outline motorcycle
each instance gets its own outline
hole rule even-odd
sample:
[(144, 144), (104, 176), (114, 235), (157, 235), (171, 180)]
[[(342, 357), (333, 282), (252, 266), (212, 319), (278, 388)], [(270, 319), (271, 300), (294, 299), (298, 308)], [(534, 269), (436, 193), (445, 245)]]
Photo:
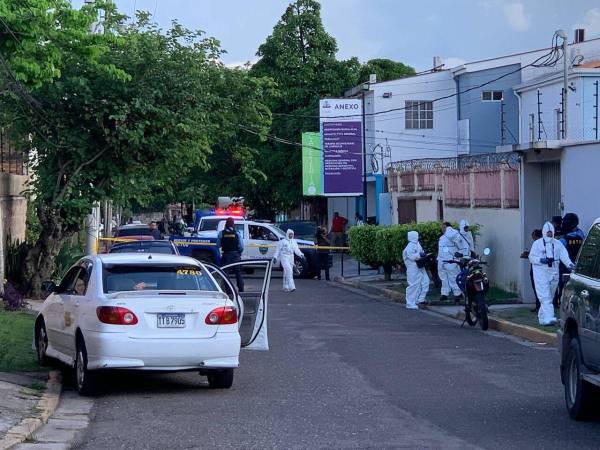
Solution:
[[(488, 264), (479, 257), (464, 256), (457, 259), (444, 261), (444, 262), (458, 264), (461, 270), (456, 279), (458, 285), (462, 292), (465, 299), (465, 319), (462, 323), (467, 322), (470, 326), (474, 326), (479, 322), (481, 329), (488, 330), (488, 310), (485, 297), (489, 289), (489, 280), (483, 268), (483, 266)], [(492, 253), (489, 248), (485, 248), (483, 254), (487, 256)]]

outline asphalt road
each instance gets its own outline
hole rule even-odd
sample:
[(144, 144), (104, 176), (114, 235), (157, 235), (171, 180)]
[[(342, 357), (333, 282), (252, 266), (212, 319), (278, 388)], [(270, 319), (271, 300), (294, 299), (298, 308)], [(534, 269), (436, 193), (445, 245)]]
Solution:
[(270, 352), (243, 351), (232, 390), (209, 391), (205, 379), (193, 373), (165, 375), (132, 374), (107, 375), (105, 391), (95, 400), (91, 423), (79, 449), (271, 448), (296, 449), (488, 448), (493, 449), (524, 448), (531, 449), (598, 448), (600, 440), (600, 419), (582, 423), (571, 421), (565, 411), (556, 350), (523, 343), (500, 335), (459, 327), (457, 323), (422, 311), (408, 311), (401, 305), (381, 300), (325, 282), (303, 281), (297, 283), (298, 290), (290, 294), (280, 292), (281, 278), (273, 279), (269, 315)]

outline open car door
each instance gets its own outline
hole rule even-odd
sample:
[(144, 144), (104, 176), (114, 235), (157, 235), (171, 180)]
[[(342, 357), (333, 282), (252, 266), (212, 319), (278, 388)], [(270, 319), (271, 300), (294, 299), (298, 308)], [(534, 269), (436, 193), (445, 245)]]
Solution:
[[(267, 308), (272, 266), (271, 260), (247, 260), (227, 265), (220, 268), (210, 264), (204, 264), (220, 285), (222, 289), (238, 306), (240, 319), (238, 325), (241, 338), (241, 346), (248, 349), (263, 350), (268, 350), (267, 319)], [(238, 272), (243, 279), (244, 289), (240, 292), (236, 289)]]

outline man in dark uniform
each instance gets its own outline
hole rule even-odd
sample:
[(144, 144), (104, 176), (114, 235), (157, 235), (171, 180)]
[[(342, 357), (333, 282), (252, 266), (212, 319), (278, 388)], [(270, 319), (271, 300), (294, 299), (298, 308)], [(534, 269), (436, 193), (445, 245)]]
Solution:
[[(225, 227), (222, 231), (219, 232), (217, 244), (222, 253), (221, 260), (221, 266), (223, 266), (241, 261), (241, 255), (244, 248), (243, 237), (235, 228), (234, 219), (230, 217), (226, 220)], [(239, 292), (244, 292), (244, 282), (240, 267), (238, 266), (232, 269), (236, 277), (237, 286)]]
[[(585, 233), (578, 227), (579, 221), (578, 216), (574, 213), (567, 213), (562, 219), (561, 229), (562, 233), (559, 239), (561, 243), (565, 246), (571, 260), (576, 261), (577, 256), (585, 238)], [(555, 307), (559, 307), (564, 285), (562, 278), (563, 274), (571, 272), (561, 262), (559, 266), (559, 285), (553, 302)]]

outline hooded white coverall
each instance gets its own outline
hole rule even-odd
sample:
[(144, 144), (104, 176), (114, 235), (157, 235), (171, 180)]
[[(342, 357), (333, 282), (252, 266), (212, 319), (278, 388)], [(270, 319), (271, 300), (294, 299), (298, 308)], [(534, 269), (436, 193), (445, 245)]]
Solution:
[(279, 241), (278, 247), (274, 256), (274, 260), (280, 260), (283, 271), (283, 292), (290, 292), (296, 289), (293, 277), (294, 255), (304, 258), (304, 255), (299, 248), (295, 239), (293, 230), (288, 229), (286, 233), (286, 238)]
[[(546, 222), (542, 228), (543, 237), (535, 241), (532, 246), (529, 255), (529, 259), (532, 265), (535, 288), (541, 304), (538, 313), (539, 325), (550, 325), (556, 323), (557, 320), (554, 314), (553, 299), (559, 283), (559, 261), (569, 268), (573, 268), (573, 264), (564, 245), (557, 239), (547, 237), (547, 232), (551, 231), (554, 236), (554, 227), (550, 222)], [(553, 260), (550, 265), (545, 261), (549, 258)]]
[(416, 260), (420, 258), (423, 251), (422, 247), (418, 241), (419, 236), (417, 231), (410, 231), (407, 233), (408, 239), (408, 243), (402, 254), (403, 260), (406, 267), (408, 285), (406, 289), (406, 307), (409, 309), (418, 309), (417, 304), (424, 301), (428, 291), (430, 281), (425, 268), (421, 268), (417, 267)]
[(465, 219), (460, 221), (459, 232), (459, 236), (461, 240), (460, 246), (461, 250), (458, 250), (465, 256), (470, 256), (471, 251), (475, 250), (474, 244), (474, 240), (471, 231), (465, 231), (465, 227), (469, 226), (469, 222)]
[(438, 245), (438, 274), (442, 282), (441, 293), (442, 296), (448, 296), (451, 290), (454, 296), (460, 296), (462, 293), (456, 282), (456, 276), (460, 273), (460, 269), (457, 264), (445, 263), (442, 261), (455, 259), (454, 253), (462, 251), (459, 245), (459, 240), (462, 240), (457, 231), (448, 225), (444, 234), (440, 237)]

